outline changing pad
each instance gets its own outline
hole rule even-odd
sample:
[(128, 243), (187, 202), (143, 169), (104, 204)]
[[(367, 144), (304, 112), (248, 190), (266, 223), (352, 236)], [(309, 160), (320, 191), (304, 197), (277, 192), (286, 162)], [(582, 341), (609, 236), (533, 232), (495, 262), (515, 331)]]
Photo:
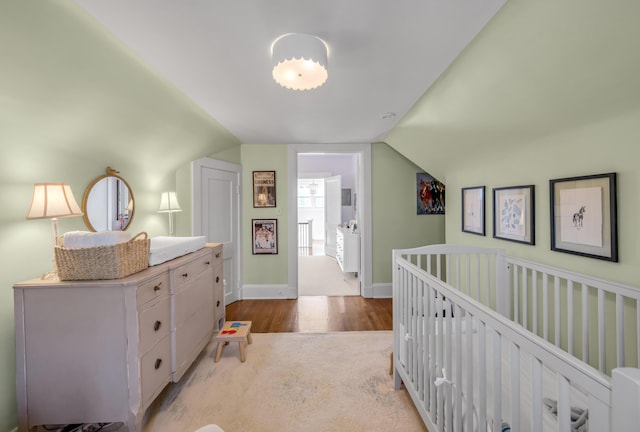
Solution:
[(149, 266), (157, 265), (162, 263), (198, 250), (204, 247), (206, 243), (206, 236), (180, 237), (175, 237), (159, 236), (150, 239)]

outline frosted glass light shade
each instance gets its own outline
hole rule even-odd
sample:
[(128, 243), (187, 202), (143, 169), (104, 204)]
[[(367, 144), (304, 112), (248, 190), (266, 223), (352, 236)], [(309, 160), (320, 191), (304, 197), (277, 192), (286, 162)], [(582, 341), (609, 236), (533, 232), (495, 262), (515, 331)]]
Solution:
[(272, 47), (272, 59), (273, 65), (272, 76), (277, 83), (286, 88), (296, 90), (309, 90), (314, 89), (324, 84), (328, 78), (327, 48), (325, 43), (315, 36), (305, 34), (293, 33), (282, 36), (275, 41)]
[(78, 205), (68, 184), (60, 183), (35, 183), (31, 205), (27, 215), (26, 219), (60, 218), (76, 216), (82, 216), (83, 212)]
[(169, 213), (182, 211), (178, 202), (175, 192), (163, 192), (161, 196), (161, 202), (159, 207), (158, 212), (167, 212)]

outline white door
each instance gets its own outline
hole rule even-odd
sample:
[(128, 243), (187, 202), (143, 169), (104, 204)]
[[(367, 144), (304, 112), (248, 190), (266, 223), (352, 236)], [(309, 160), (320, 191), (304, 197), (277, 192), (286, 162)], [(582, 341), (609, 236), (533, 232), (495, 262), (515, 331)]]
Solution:
[(223, 243), (224, 284), (225, 305), (240, 299), (240, 246), (239, 237), (240, 215), (239, 196), (240, 166), (210, 159), (202, 159), (194, 162), (194, 235), (201, 235), (206, 236), (207, 242)]
[(341, 176), (338, 175), (325, 178), (325, 254), (334, 257), (336, 256), (336, 246), (337, 226), (342, 223), (341, 218)]

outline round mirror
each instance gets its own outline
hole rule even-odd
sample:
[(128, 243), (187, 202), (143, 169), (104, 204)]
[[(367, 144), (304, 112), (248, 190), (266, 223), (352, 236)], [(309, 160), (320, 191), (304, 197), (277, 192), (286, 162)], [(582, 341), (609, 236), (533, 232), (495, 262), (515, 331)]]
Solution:
[(106, 174), (96, 178), (87, 187), (84, 194), (82, 204), (85, 224), (92, 231), (126, 230), (133, 219), (134, 214), (135, 204), (133, 192), (128, 184), (123, 178), (119, 176), (117, 171), (107, 166)]

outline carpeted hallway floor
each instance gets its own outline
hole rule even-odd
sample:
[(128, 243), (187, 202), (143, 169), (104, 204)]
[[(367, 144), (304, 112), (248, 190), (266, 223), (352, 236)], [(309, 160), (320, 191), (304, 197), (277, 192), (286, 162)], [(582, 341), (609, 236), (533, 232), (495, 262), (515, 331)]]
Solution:
[(334, 257), (323, 255), (312, 256), (298, 256), (298, 296), (342, 296), (359, 295), (358, 283), (358, 279), (354, 273), (343, 273)]

